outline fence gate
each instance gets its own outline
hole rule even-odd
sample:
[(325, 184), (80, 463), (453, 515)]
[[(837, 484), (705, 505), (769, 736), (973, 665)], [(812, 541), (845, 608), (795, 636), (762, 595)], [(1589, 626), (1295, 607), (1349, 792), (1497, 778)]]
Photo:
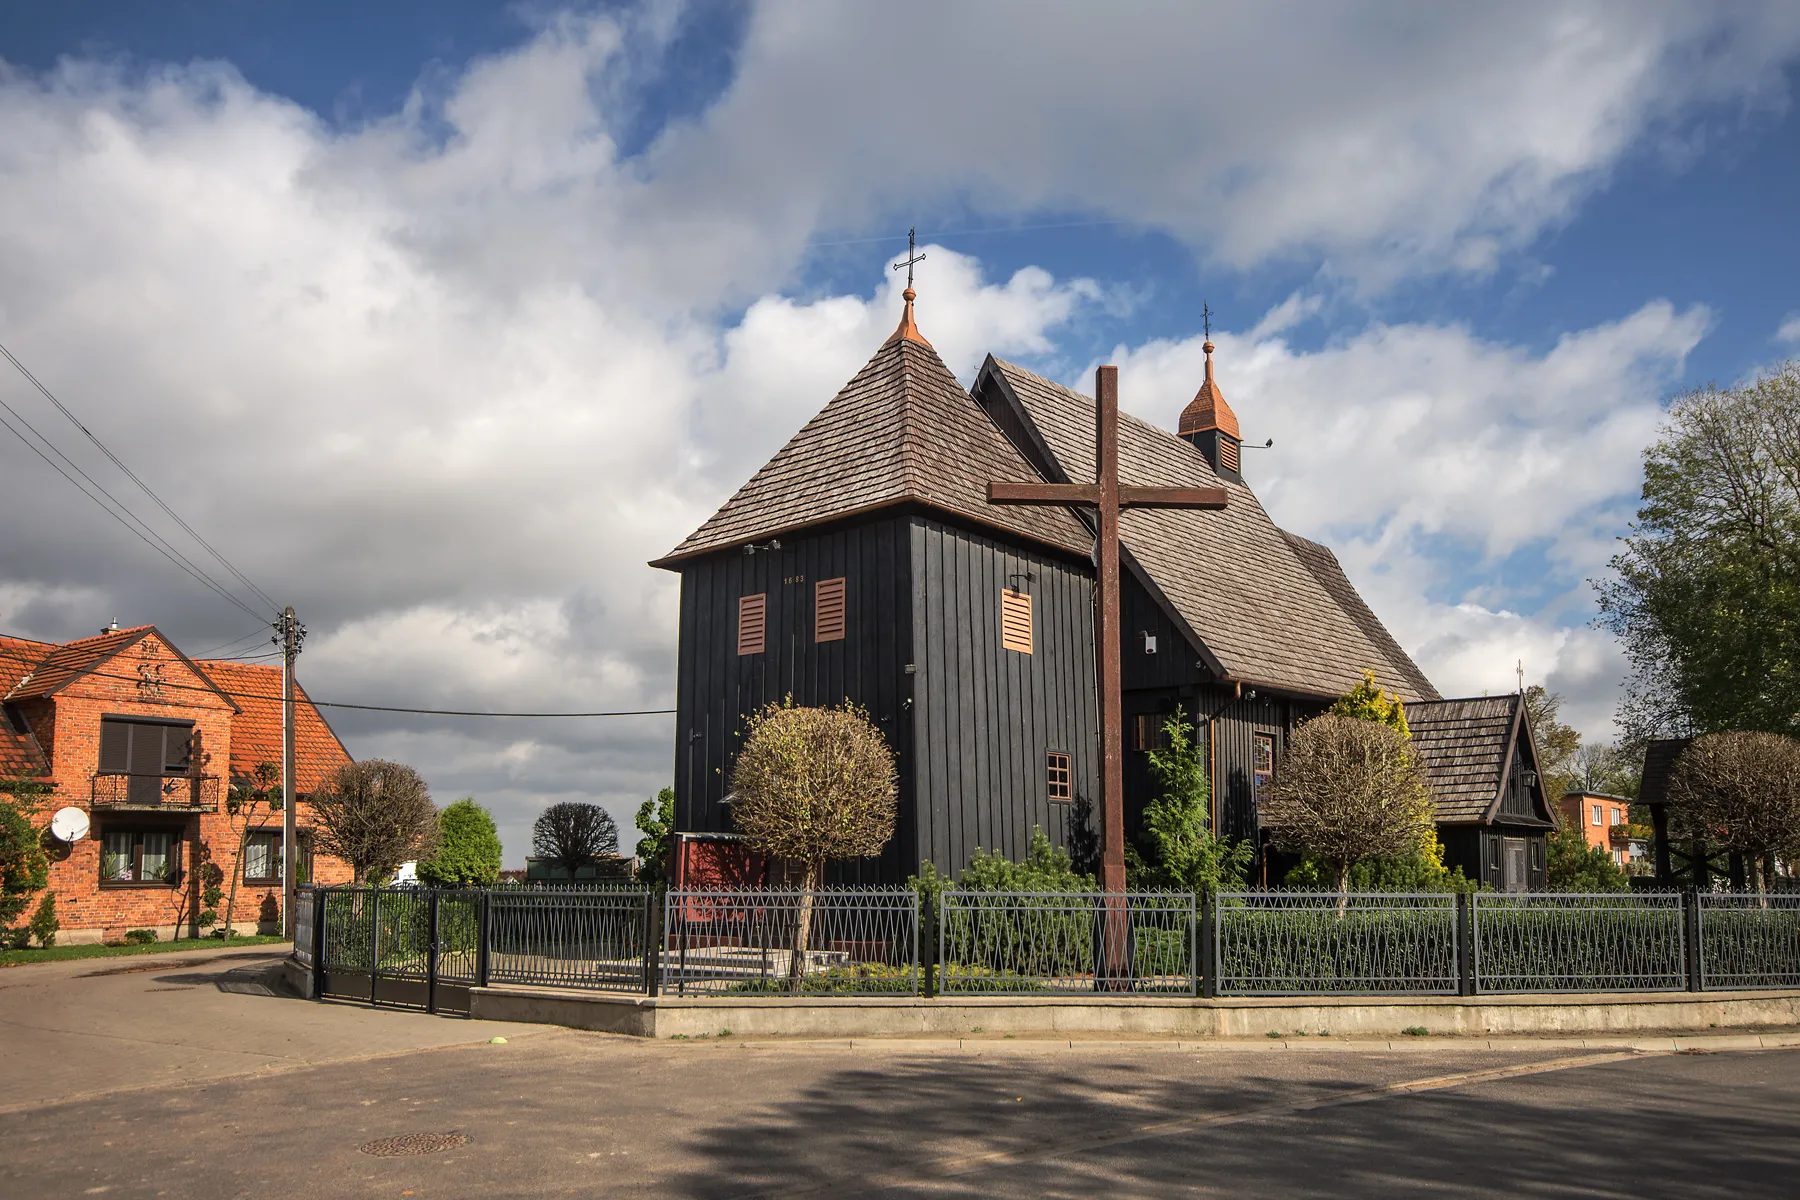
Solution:
[(434, 1012), (468, 1012), (470, 990), (478, 979), (482, 897), (477, 893), (430, 889), (346, 889), (321, 889), (316, 895), (317, 992), (320, 996), (423, 1009)]

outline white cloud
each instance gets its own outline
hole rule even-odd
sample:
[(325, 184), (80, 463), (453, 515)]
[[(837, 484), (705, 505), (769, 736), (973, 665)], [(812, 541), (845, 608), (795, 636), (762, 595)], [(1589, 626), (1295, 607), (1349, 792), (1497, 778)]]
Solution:
[(1792, 313), (1784, 318), (1776, 333), (1777, 340), (1789, 343), (1800, 343), (1800, 313)]

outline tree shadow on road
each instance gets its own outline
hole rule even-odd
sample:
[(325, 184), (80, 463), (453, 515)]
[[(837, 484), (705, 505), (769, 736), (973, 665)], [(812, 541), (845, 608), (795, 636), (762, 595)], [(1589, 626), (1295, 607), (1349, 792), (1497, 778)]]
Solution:
[[(1126, 1059), (1076, 1072), (1047, 1060), (898, 1059), (833, 1072), (794, 1101), (697, 1132), (692, 1145), (709, 1164), (677, 1181), (680, 1194), (699, 1197), (806, 1194), (1076, 1197), (1227, 1192), (1238, 1195), (1431, 1195), (1791, 1197), (1800, 1167), (1800, 1054), (1769, 1053), (1698, 1060), (1663, 1057), (1560, 1071), (1459, 1089), (1403, 1094), (1294, 1112), (1291, 1105), (1347, 1096), (1368, 1086), (1353, 1078), (1280, 1079), (1245, 1071), (1224, 1082), (1208, 1079), (1205, 1057), (1192, 1065), (1192, 1079), (1147, 1078)], [(1161, 1120), (1267, 1109), (1248, 1119), (1129, 1140), (1132, 1130)], [(1390, 1079), (1414, 1078), (1458, 1069), (1412, 1064)], [(1013, 1155), (1009, 1161), (982, 1164), (992, 1154)]]

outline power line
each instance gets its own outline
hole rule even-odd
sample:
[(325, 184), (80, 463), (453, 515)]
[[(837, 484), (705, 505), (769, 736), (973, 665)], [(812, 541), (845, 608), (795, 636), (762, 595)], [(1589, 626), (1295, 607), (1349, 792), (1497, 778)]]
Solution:
[[(577, 712), (488, 712), (468, 710), (447, 710), (323, 701), (308, 697), (306, 702), (317, 707), (422, 715), (473, 717), (546, 719), (565, 718), (597, 718), (675, 714), (675, 709), (647, 710), (620, 710)], [(280, 702), (279, 694), (248, 692), (163, 681), (156, 685), (161, 689), (182, 690), (224, 695), (230, 698)], [(86, 671), (81, 676), (141, 683), (141, 679), (136, 676), (98, 671)], [(41, 665), (42, 659), (27, 658), (11, 651), (0, 649), (0, 657), (30, 667)]]
[(4, 345), (0, 343), (0, 353), (94, 445), (110, 461), (142, 490), (156, 505), (242, 584), (272, 609), (280, 608), (275, 601), (246, 576), (182, 518), (108, 447)]
[(80, 491), (131, 532), (205, 587), (255, 618), (263, 615), (220, 585), (141, 521), (127, 508), (69, 459), (4, 400), (0, 398), (0, 406), (67, 464), (78, 475), (109, 501), (112, 506), (103, 501), (48, 455), (35, 443), (4, 417), (0, 417), (0, 422), (24, 444)]
[(198, 659), (221, 657), (222, 652), (254, 639), (260, 639), (268, 637), (268, 627), (262, 627), (252, 632), (234, 639), (192, 656)]

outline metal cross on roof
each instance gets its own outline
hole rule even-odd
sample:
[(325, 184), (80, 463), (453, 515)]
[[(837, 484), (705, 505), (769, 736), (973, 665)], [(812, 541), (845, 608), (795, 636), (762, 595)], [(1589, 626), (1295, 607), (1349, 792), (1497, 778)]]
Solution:
[(1203, 319), (1204, 335), (1206, 340), (1210, 341), (1210, 308), (1203, 299)]
[(894, 264), (893, 268), (896, 272), (904, 265), (908, 271), (907, 282), (907, 289), (911, 290), (913, 286), (913, 265), (917, 262), (925, 260), (925, 255), (915, 253), (916, 245), (915, 240), (916, 228), (909, 229), (908, 239), (909, 243), (908, 256), (904, 262)]
[(1120, 511), (1128, 507), (1219, 509), (1226, 507), (1228, 495), (1223, 488), (1124, 485), (1119, 482), (1117, 366), (1098, 366), (1096, 373), (1097, 441), (1097, 480), (1091, 483), (989, 482), (987, 491), (989, 503), (1093, 507), (1097, 514), (1096, 562), (1099, 596), (1095, 619), (1099, 674), (1103, 771), (1100, 809), (1102, 841), (1101, 883), (1104, 891), (1121, 893), (1125, 888), (1123, 800), (1123, 721), (1121, 655)]

